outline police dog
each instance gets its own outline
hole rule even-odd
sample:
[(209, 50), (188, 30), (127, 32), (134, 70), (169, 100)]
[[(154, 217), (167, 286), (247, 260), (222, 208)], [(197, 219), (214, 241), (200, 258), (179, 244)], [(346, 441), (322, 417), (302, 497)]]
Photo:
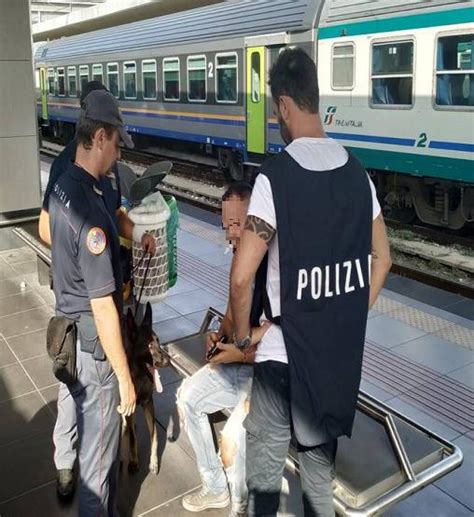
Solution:
[[(127, 311), (125, 336), (126, 352), (129, 366), (137, 397), (136, 403), (143, 408), (144, 413), (151, 440), (151, 449), (149, 469), (154, 475), (158, 474), (159, 468), (157, 452), (158, 444), (153, 398), (154, 389), (161, 393), (162, 388), (158, 369), (169, 366), (169, 357), (160, 350), (158, 338), (153, 332), (152, 325), (152, 306), (147, 302), (144, 318), (140, 325), (137, 324), (131, 310)], [(123, 419), (122, 432), (122, 452), (121, 456), (122, 464), (126, 463), (128, 455), (128, 471), (133, 474), (139, 470), (137, 438), (135, 420), (135, 414)]]

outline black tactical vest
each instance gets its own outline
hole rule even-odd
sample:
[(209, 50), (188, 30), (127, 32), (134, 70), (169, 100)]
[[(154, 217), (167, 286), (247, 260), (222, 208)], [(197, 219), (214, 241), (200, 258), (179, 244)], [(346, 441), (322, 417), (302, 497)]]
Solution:
[(291, 383), (291, 401), (292, 421), (298, 443), (305, 446), (316, 446), (342, 435), (351, 435), (361, 375), (362, 360), (368, 310), (371, 254), (372, 222), (372, 196), (366, 172), (359, 162), (350, 155), (347, 163), (340, 168), (328, 171), (310, 171), (301, 166), (285, 151), (266, 162), (259, 171), (270, 180), (276, 213), (278, 234), (281, 290), (281, 325), (288, 357)]

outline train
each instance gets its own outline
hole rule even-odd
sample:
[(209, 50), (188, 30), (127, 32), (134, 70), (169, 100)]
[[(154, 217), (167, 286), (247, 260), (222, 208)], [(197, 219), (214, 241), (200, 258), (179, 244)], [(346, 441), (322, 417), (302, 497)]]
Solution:
[(407, 224), (417, 218), (427, 224), (458, 230), (474, 227), (473, 111), (474, 107), (474, 9), (468, 0), (238, 0), (54, 40), (37, 46), (34, 58), (38, 91), (38, 121), (56, 136), (71, 136), (80, 109), (79, 98), (83, 85), (90, 80), (102, 81), (118, 100), (127, 128), (140, 149), (152, 145), (176, 154), (212, 157), (225, 175), (236, 180), (255, 174), (265, 157), (284, 149), (267, 82), (269, 70), (284, 47), (300, 46), (314, 59), (318, 70), (321, 115), (327, 135), (338, 140), (360, 159), (373, 179), (386, 214)]

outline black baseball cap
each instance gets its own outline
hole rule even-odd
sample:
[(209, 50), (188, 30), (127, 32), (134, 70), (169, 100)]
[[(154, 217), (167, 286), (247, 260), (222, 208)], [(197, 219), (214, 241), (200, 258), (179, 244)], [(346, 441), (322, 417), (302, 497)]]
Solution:
[(125, 129), (117, 101), (111, 93), (105, 90), (93, 90), (85, 98), (83, 102), (83, 107), (84, 117), (109, 124), (117, 128), (119, 132), (120, 136), (126, 147), (130, 148), (134, 148), (134, 144), (130, 136)]
[(92, 92), (93, 91), (99, 90), (110, 91), (99, 81), (93, 80), (85, 84), (82, 90), (80, 98), (80, 102), (81, 108), (83, 107), (83, 103), (88, 94)]

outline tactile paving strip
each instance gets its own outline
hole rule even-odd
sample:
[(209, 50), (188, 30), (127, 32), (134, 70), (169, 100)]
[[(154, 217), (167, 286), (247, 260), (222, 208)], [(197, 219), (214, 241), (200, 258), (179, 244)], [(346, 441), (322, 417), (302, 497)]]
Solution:
[(366, 340), (364, 355), (363, 370), (364, 378), (392, 394), (415, 404), (452, 428), (462, 434), (474, 429), (474, 390), (459, 382), (442, 375), (435, 371), (411, 361), (385, 348), (370, 340)]
[(468, 329), (462, 326), (455, 324), (451, 325), (432, 332), (436, 335), (451, 342), (455, 343), (470, 349), (470, 350), (474, 350), (474, 330)]
[(225, 235), (223, 230), (221, 229), (214, 228), (210, 225), (205, 225), (205, 224), (196, 222), (196, 220), (185, 216), (186, 215), (180, 215), (180, 228), (185, 231), (209, 241), (220, 245), (225, 242)]
[(405, 306), (398, 310), (390, 312), (390, 317), (396, 319), (414, 327), (423, 330), (428, 333), (432, 333), (438, 330), (452, 325), (452, 322), (430, 314), (409, 306)]
[(194, 283), (200, 285), (207, 290), (210, 291), (227, 300), (228, 296), (229, 275), (225, 271), (210, 265), (191, 254), (180, 249), (178, 244), (178, 274), (183, 276)]

